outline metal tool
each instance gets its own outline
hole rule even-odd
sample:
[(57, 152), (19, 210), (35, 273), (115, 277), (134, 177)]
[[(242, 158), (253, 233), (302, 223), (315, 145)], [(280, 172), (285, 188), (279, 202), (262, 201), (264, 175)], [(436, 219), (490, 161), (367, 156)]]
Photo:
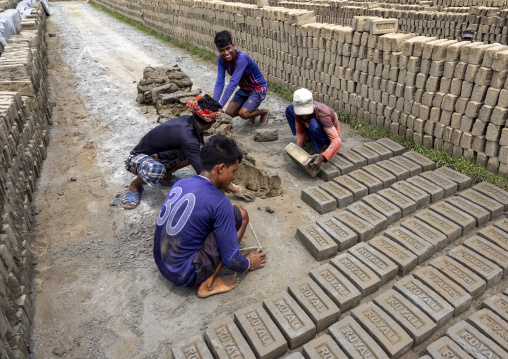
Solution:
[(249, 224), (249, 225), (252, 232), (256, 240), (259, 247), (257, 248), (262, 249), (261, 243), (260, 242), (255, 232), (251, 223), (250, 221)]

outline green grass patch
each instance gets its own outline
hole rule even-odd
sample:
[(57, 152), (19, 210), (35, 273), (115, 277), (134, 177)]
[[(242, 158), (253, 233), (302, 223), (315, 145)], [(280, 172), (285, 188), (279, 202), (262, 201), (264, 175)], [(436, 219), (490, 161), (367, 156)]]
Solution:
[[(377, 139), (387, 137), (402, 145), (409, 151), (414, 151), (422, 154), (436, 162), (437, 167), (446, 166), (465, 174), (472, 178), (475, 183), (486, 181), (506, 190), (508, 190), (508, 177), (495, 173), (489, 171), (485, 168), (475, 163), (475, 159), (468, 161), (463, 158), (457, 158), (451, 156), (442, 150), (430, 149), (418, 144), (411, 140), (394, 133), (383, 127), (370, 124), (362, 120), (355, 116), (339, 111), (341, 119), (351, 124), (355, 133), (370, 139), (376, 140)], [(94, 9), (102, 12), (114, 18), (123, 23), (130, 25), (143, 32), (175, 47), (183, 49), (191, 55), (202, 59), (213, 64), (217, 62), (217, 54), (213, 52), (190, 43), (180, 41), (172, 38), (147, 27), (139, 22), (112, 11), (97, 3), (90, 1), (89, 3)], [(268, 83), (269, 93), (276, 95), (287, 101), (292, 102), (293, 92), (288, 89), (276, 85), (272, 83)]]
[(474, 183), (478, 183), (484, 181), (491, 183), (505, 190), (508, 190), (508, 177), (500, 174), (488, 171), (485, 167), (476, 164), (476, 157), (469, 161), (462, 157), (454, 157), (440, 149), (428, 148), (411, 140), (392, 132), (384, 127), (379, 126), (368, 123), (357, 117), (343, 112), (339, 112), (341, 119), (351, 124), (355, 133), (374, 140), (387, 137), (404, 146), (409, 151), (414, 151), (421, 154), (434, 161), (438, 167), (446, 166), (462, 173), (472, 178)]
[(46, 31), (48, 32), (53, 30), (57, 27), (56, 26), (54, 23), (53, 24), (49, 18), (46, 23)]

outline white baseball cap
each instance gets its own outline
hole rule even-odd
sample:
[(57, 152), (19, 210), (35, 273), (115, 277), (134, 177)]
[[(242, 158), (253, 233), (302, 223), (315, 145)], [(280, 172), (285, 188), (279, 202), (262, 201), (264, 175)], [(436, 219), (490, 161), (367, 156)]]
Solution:
[(297, 115), (308, 115), (313, 113), (314, 111), (313, 96), (311, 92), (305, 88), (301, 88), (294, 92), (293, 98), (294, 112)]

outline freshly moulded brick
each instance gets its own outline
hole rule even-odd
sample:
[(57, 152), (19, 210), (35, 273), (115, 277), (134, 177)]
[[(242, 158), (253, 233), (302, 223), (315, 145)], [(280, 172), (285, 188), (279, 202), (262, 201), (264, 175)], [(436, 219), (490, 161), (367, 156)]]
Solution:
[(284, 336), (288, 343), (289, 348), (293, 349), (305, 343), (313, 338), (316, 334), (316, 328), (313, 322), (292, 297), (287, 292), (283, 292), (263, 301), (264, 307), (270, 315), (272, 319)]
[(388, 221), (386, 217), (366, 204), (361, 202), (355, 202), (347, 207), (346, 211), (350, 212), (355, 215), (367, 222), (371, 224), (374, 228), (375, 234), (383, 229), (388, 225)]
[(366, 142), (368, 143), (364, 143), (364, 146), (373, 151), (377, 153), (380, 157), (380, 161), (393, 157), (393, 152), (389, 149), (378, 142)]
[(418, 213), (415, 217), (416, 218), (445, 234), (450, 242), (460, 237), (462, 231), (461, 227), (460, 227), (438, 214), (428, 209), (427, 209)]
[(333, 165), (339, 169), (342, 175), (346, 174), (354, 170), (355, 166), (350, 162), (339, 156), (333, 156), (328, 162)]
[(426, 206), (430, 203), (430, 195), (424, 191), (405, 181), (401, 181), (393, 184), (391, 188), (410, 198), (416, 202), (418, 208), (422, 208)]
[(486, 288), (486, 282), (473, 272), (452, 258), (447, 256), (440, 256), (431, 262), (430, 265), (440, 270), (444, 274), (462, 287), (471, 295), (473, 299), (482, 294)]
[(310, 275), (327, 294), (338, 306), (342, 313), (343, 312), (357, 305), (360, 301), (361, 295), (360, 291), (342, 274), (333, 266), (329, 264), (326, 264), (315, 269), (310, 272)]
[(475, 228), (476, 220), (471, 216), (459, 209), (443, 201), (430, 206), (429, 209), (439, 214), (450, 221), (454, 223), (461, 228), (461, 235), (465, 235)]
[(412, 213), (416, 211), (417, 206), (416, 202), (399, 192), (391, 188), (389, 188), (378, 192), (377, 194), (381, 196), (395, 205), (401, 210), (401, 217), (405, 217)]
[(495, 226), (500, 229), (507, 233), (508, 233), (508, 219), (507, 217), (503, 217), (503, 218), (495, 222), (494, 225)]
[(389, 290), (374, 298), (374, 303), (381, 308), (393, 319), (412, 337), (415, 346), (420, 344), (429, 338), (436, 329), (436, 325), (434, 321), (402, 295), (393, 289), (389, 289)]
[(329, 335), (326, 334), (319, 337), (304, 345), (302, 353), (306, 359), (341, 359), (347, 357), (337, 344)]
[(432, 267), (428, 266), (415, 271), (413, 274), (415, 278), (422, 282), (448, 301), (454, 308), (455, 317), (469, 308), (472, 299), (470, 295), (456, 283), (447, 277), (438, 270)]
[(397, 156), (390, 159), (389, 160), (402, 167), (406, 169), (410, 172), (410, 176), (415, 176), (421, 173), (422, 173), (422, 166), (408, 159), (403, 156)]
[(321, 164), (320, 169), (317, 176), (325, 181), (330, 181), (334, 178), (339, 177), (341, 174), (339, 168), (328, 162)]
[(427, 259), (434, 253), (434, 249), (431, 244), (420, 237), (409, 231), (405, 229), (400, 226), (393, 226), (384, 232), (384, 236), (396, 242), (413, 253), (418, 257), (418, 263), (422, 263)]
[(488, 309), (484, 308), (476, 312), (467, 319), (470, 324), (485, 335), (496, 343), (503, 348), (508, 348), (508, 323), (496, 314)]
[(487, 182), (481, 182), (473, 187), (473, 189), (503, 204), (505, 212), (508, 210), (508, 192), (503, 190), (496, 186)]
[(225, 318), (219, 319), (210, 324), (205, 333), (205, 340), (215, 358), (222, 359), (234, 358), (255, 359), (255, 356), (251, 349), (232, 319), (226, 316)]
[(384, 160), (376, 164), (379, 166), (390, 173), (395, 176), (397, 181), (400, 181), (408, 179), (410, 174), (408, 169), (398, 165), (392, 161), (388, 160)]
[(415, 218), (410, 218), (400, 223), (400, 226), (406, 229), (420, 237), (429, 243), (434, 247), (434, 252), (435, 252), (445, 247), (448, 242), (447, 237), (442, 233), (425, 223)]
[(341, 186), (334, 182), (328, 182), (319, 186), (319, 187), (335, 199), (337, 203), (337, 208), (342, 208), (353, 202), (353, 194)]
[(396, 264), (387, 257), (377, 250), (369, 245), (365, 243), (359, 243), (347, 251), (354, 256), (359, 260), (370, 268), (381, 280), (381, 285), (392, 279), (397, 275), (398, 268)]
[(353, 194), (353, 201), (359, 200), (368, 194), (368, 188), (348, 175), (344, 175), (333, 180), (333, 181)]
[(477, 235), (482, 237), (490, 241), (503, 249), (508, 250), (508, 234), (497, 227), (493, 225), (491, 225), (477, 232)]
[(494, 263), (501, 268), (503, 272), (503, 277), (508, 271), (508, 251), (479, 236), (473, 236), (467, 240), (463, 243), (465, 246), (478, 253), (489, 260)]
[(393, 141), (388, 138), (383, 138), (376, 141), (392, 151), (394, 156), (398, 156), (403, 154), (405, 151), (405, 147)]
[(430, 195), (430, 202), (432, 203), (436, 202), (444, 197), (444, 190), (440, 187), (436, 185), (422, 177), (418, 176), (414, 176), (416, 177), (408, 178), (407, 182), (422, 190), (426, 192)]
[(454, 182), (458, 184), (458, 190), (461, 191), (472, 186), (472, 179), (469, 177), (461, 173), (451, 169), (445, 166), (443, 166), (436, 170), (435, 172), (445, 177)]
[(323, 219), (317, 222), (317, 225), (322, 229), (337, 243), (338, 247), (338, 251), (342, 251), (352, 246), (358, 242), (358, 234), (332, 216), (331, 218), (327, 219)]
[(428, 346), (426, 350), (433, 359), (445, 359), (449, 358), (466, 359), (474, 359), (462, 349), (453, 341), (448, 337), (442, 337), (437, 340)]
[(380, 161), (380, 155), (374, 151), (362, 145), (363, 146), (356, 146), (350, 149), (365, 158), (367, 160), (367, 164), (372, 164)]
[(487, 281), (487, 288), (497, 283), (501, 280), (503, 274), (502, 269), (476, 252), (462, 245), (460, 245), (450, 250), (447, 254), (458, 261), (481, 277)]
[(408, 152), (405, 152), (402, 156), (416, 163), (421, 166), (423, 171), (429, 171), (433, 170), (437, 167), (436, 166), (435, 162), (422, 155), (412, 151)]
[(393, 288), (403, 295), (416, 306), (429, 316), (436, 324), (437, 329), (441, 327), (449, 321), (452, 317), (454, 312), (454, 308), (438, 294), (423, 283), (418, 280), (413, 276), (409, 275), (394, 283)]
[(283, 355), (288, 350), (288, 345), (284, 337), (263, 307), (260, 305), (253, 305), (239, 310), (234, 313), (235, 322), (252, 349), (258, 359), (275, 359)]
[(365, 241), (373, 237), (375, 233), (374, 230), (374, 226), (367, 222), (361, 218), (347, 211), (343, 210), (335, 213), (334, 217), (342, 223), (347, 225), (353, 231), (358, 234), (358, 241)]
[(413, 345), (414, 341), (399, 324), (398, 324), (380, 308), (373, 303), (370, 302), (353, 309), (351, 314), (368, 333), (374, 338), (389, 355), (392, 358), (398, 358), (408, 351)]
[(459, 345), (466, 352), (474, 357), (479, 358), (478, 353), (481, 352), (481, 358), (488, 358), (497, 359), (508, 358), (508, 352), (495, 343), (465, 321), (460, 321), (446, 331), (446, 335)]
[(386, 237), (381, 236), (377, 236), (368, 242), (368, 244), (375, 248), (392, 260), (398, 267), (398, 274), (402, 276), (408, 273), (415, 268), (418, 262), (417, 256), (397, 243), (391, 240)]
[(302, 242), (316, 260), (320, 261), (329, 258), (337, 253), (338, 249), (337, 243), (324, 232), (319, 226), (315, 224), (299, 227), (296, 234), (297, 239)]
[(344, 352), (346, 353), (348, 358), (355, 359), (375, 358), (378, 359), (388, 359), (389, 357), (370, 335), (363, 329), (359, 323), (354, 320), (350, 315), (330, 327), (328, 333), (339, 345)]
[(462, 197), (458, 196), (453, 196), (453, 197), (446, 199), (445, 202), (463, 211), (474, 218), (476, 222), (476, 226), (479, 227), (485, 224), (489, 221), (490, 217), (490, 213), (486, 210), (481, 207)]
[(350, 149), (342, 151), (339, 151), (337, 155), (343, 158), (347, 161), (353, 164), (355, 170), (362, 167), (367, 165), (367, 161), (366, 159)]
[(508, 321), (508, 296), (501, 294), (487, 298), (482, 304), (482, 308), (487, 308), (502, 318), (506, 321)]
[(339, 320), (340, 312), (339, 308), (311, 278), (306, 278), (290, 285), (288, 291), (312, 320), (316, 326), (316, 329), (318, 333), (330, 326), (332, 324)]
[(392, 174), (381, 167), (377, 164), (374, 164), (363, 167), (362, 169), (382, 182), (383, 188), (387, 188), (397, 181), (397, 178)]
[(458, 187), (456, 183), (439, 174), (434, 171), (429, 171), (421, 174), (422, 177), (439, 186), (444, 189), (444, 197), (447, 197), (455, 193), (456, 193)]
[(321, 214), (327, 213), (332, 211), (337, 208), (337, 201), (327, 193), (317, 186), (313, 186), (302, 190), (301, 195), (301, 199), (312, 208)]
[(368, 188), (368, 192), (369, 194), (377, 192), (383, 189), (383, 183), (378, 179), (370, 174), (366, 172), (361, 169), (359, 169), (350, 173), (349, 176), (351, 177), (362, 184), (366, 187)]
[(364, 297), (372, 293), (378, 289), (381, 283), (380, 278), (364, 264), (355, 257), (348, 253), (344, 253), (338, 256), (337, 256), (329, 262), (336, 268), (350, 281), (358, 288)]
[(401, 217), (401, 212), (400, 208), (393, 204), (389, 201), (385, 199), (381, 196), (377, 194), (372, 194), (363, 198), (362, 201), (363, 202), (372, 208), (376, 211), (383, 214), (387, 219), (387, 225), (388, 225), (400, 219)]
[(214, 359), (206, 344), (202, 337), (198, 336), (195, 336), (188, 339), (172, 345), (172, 349), (173, 359), (185, 359), (189, 358), (204, 359)]

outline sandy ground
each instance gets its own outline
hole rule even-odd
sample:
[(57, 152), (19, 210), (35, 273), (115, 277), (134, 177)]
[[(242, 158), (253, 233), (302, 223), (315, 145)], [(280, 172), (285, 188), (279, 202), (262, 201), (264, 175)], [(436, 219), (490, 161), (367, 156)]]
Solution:
[[(299, 200), (300, 189), (316, 181), (305, 176), (283, 151), (283, 147), (293, 139), (283, 117), (286, 103), (269, 95), (265, 103), (272, 112), (270, 126), (279, 128), (279, 140), (268, 145), (253, 142), (252, 128), (244, 126), (242, 120), (235, 120), (234, 133), (260, 166), (277, 171), (282, 179), (284, 195), (270, 199), (258, 199), (253, 203), (243, 203), (231, 197), (233, 204), (242, 204), (250, 214), (251, 221), (267, 253), (268, 261), (264, 269), (240, 275), (241, 283), (233, 292), (203, 300), (198, 298), (194, 289), (175, 287), (159, 275), (151, 254), (155, 218), (164, 200), (163, 187), (146, 188), (141, 205), (131, 212), (109, 205), (115, 196), (122, 197), (133, 176), (124, 169), (123, 161), (145, 132), (157, 125), (154, 108), (136, 105), (136, 83), (147, 65), (178, 64), (192, 79), (195, 86), (211, 93), (215, 79), (215, 65), (205, 63), (95, 11), (84, 3), (51, 3), (56, 12), (49, 19), (49, 33), (56, 35), (48, 38), (50, 59), (50, 87), (54, 108), (48, 157), (44, 164), (36, 195), (35, 206), (37, 212), (33, 251), (38, 263), (35, 285), (36, 315), (33, 333), (34, 358), (66, 357), (72, 358), (163, 358), (168, 356), (171, 343), (202, 332), (213, 319), (231, 314), (236, 310), (285, 289), (288, 283), (303, 277), (319, 263), (293, 238), (299, 222), (317, 218), (317, 214)], [(345, 148), (359, 143), (343, 125), (342, 129)], [(247, 235), (246, 245), (255, 245), (252, 235)], [(181, 170), (183, 176), (192, 174), (192, 170)], [(266, 212), (268, 205), (276, 212)]]
[[(257, 199), (252, 203), (244, 203), (231, 196), (232, 204), (242, 204), (250, 214), (251, 221), (267, 253), (268, 262), (264, 269), (240, 275), (241, 284), (231, 292), (203, 300), (198, 298), (195, 289), (177, 288), (159, 275), (151, 254), (155, 219), (164, 199), (164, 187), (146, 188), (139, 207), (130, 212), (109, 204), (116, 198), (122, 198), (133, 176), (124, 169), (123, 161), (142, 136), (156, 125), (157, 116), (153, 108), (136, 104), (136, 83), (147, 65), (177, 64), (194, 80), (194, 86), (211, 93), (215, 79), (215, 65), (203, 62), (93, 10), (87, 3), (51, 3), (56, 12), (48, 20), (50, 68), (49, 83), (54, 110), (50, 132), (51, 139), (35, 198), (36, 224), (34, 229), (33, 250), (37, 262), (34, 288), (36, 313), (31, 344), (34, 358), (168, 358), (171, 344), (194, 335), (201, 335), (210, 322), (286, 289), (288, 284), (306, 276), (310, 270), (320, 265), (294, 237), (298, 225), (314, 221), (320, 216), (299, 199), (301, 189), (322, 181), (309, 178), (288, 158), (283, 149), (293, 139), (283, 116), (283, 110), (288, 103), (269, 95), (264, 103), (271, 111), (270, 126), (279, 129), (279, 140), (270, 144), (253, 142), (253, 128), (245, 126), (242, 119), (235, 120), (233, 134), (260, 166), (277, 172), (282, 178), (283, 195), (269, 199)], [(363, 141), (352, 134), (348, 125), (340, 124), (344, 149)], [(437, 338), (447, 327), (471, 313), (481, 302), (476, 300), (469, 311), (451, 321), (432, 337)], [(482, 299), (498, 292), (508, 284), (507, 278), (486, 292)], [(425, 348), (423, 344), (406, 354), (403, 358), (417, 358)], [(392, 285), (392, 280), (362, 302), (369, 300)], [(251, 233), (244, 239), (247, 246), (256, 244)], [(178, 175), (190, 176), (193, 171), (184, 169)], [(265, 210), (269, 205), (274, 213)]]

